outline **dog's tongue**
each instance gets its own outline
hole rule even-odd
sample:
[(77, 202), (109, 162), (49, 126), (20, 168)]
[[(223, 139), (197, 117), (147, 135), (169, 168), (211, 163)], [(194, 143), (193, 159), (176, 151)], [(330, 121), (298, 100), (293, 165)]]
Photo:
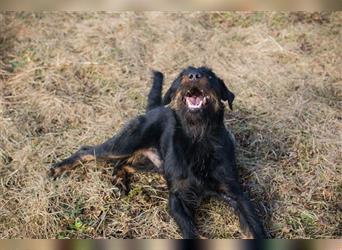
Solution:
[(201, 101), (201, 98), (200, 97), (192, 96), (193, 97), (188, 97), (188, 99), (192, 105), (199, 105)]

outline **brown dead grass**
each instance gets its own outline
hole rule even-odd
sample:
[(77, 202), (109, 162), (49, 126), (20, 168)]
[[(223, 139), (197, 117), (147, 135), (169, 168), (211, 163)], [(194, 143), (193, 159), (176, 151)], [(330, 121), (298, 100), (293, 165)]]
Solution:
[[(55, 181), (46, 178), (46, 171), (49, 164), (69, 155), (81, 145), (99, 143), (112, 135), (129, 119), (143, 112), (150, 83), (149, 69), (153, 68), (164, 71), (168, 85), (183, 66), (204, 64), (210, 66), (223, 78), (236, 95), (235, 110), (226, 114), (226, 122), (236, 136), (238, 160), (244, 184), (265, 220), (266, 227), (275, 238), (340, 238), (342, 234), (341, 122), (342, 80), (341, 74), (342, 58), (342, 12), (330, 13), (84, 13), (9, 13), (0, 13), (0, 238), (180, 238), (179, 231), (167, 211), (167, 192), (164, 182), (158, 175), (136, 174), (131, 192), (126, 197), (101, 174), (111, 172), (111, 167), (91, 162), (66, 177)], [(198, 223), (202, 234), (211, 238), (240, 237), (237, 218), (225, 205), (217, 201), (209, 201), (198, 211)]]

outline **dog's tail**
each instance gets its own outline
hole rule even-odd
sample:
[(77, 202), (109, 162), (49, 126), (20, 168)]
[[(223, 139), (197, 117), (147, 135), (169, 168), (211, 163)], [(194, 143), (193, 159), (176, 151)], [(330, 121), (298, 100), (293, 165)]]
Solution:
[(162, 88), (164, 76), (161, 72), (157, 71), (153, 71), (152, 84), (152, 86), (148, 96), (146, 111), (149, 111), (154, 108), (162, 106)]

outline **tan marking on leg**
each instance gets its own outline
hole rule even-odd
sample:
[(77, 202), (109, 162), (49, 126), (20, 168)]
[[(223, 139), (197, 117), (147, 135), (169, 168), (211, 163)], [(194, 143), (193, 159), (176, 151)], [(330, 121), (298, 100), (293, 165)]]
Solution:
[(128, 158), (132, 155), (128, 154), (126, 155), (109, 155), (105, 157), (106, 159), (111, 160), (118, 160)]
[(72, 163), (74, 164), (65, 164), (61, 166), (55, 167), (50, 168), (48, 171), (48, 175), (53, 178), (55, 178), (61, 176), (64, 172), (72, 170), (76, 166), (78, 165), (78, 161), (76, 161)]
[(87, 162), (95, 160), (96, 157), (95, 156), (91, 154), (86, 154), (88, 155), (81, 155), (80, 158), (79, 162), (80, 160), (80, 162), (84, 161)]
[(113, 177), (112, 181), (113, 185), (118, 186), (120, 186), (122, 189), (126, 194), (129, 192), (130, 186), (130, 177), (135, 171), (135, 169), (127, 165), (126, 165), (121, 168), (123, 169), (118, 170)]
[(125, 176), (126, 172), (122, 169), (118, 171), (115, 173), (115, 175), (114, 180), (117, 181), (118, 179), (122, 179), (126, 177)]
[[(87, 162), (92, 161), (95, 159), (95, 156), (91, 154), (84, 154), (86, 155), (76, 156), (78, 157), (72, 156), (64, 161), (67, 161), (72, 158), (74, 157), (76, 159), (71, 162), (62, 164), (64, 165), (59, 165), (57, 164), (56, 166), (49, 169), (48, 174), (51, 177), (55, 178), (61, 176), (64, 172), (73, 170), (74, 169), (83, 162)], [(63, 162), (62, 160), (62, 162), (60, 164)]]
[(136, 151), (127, 159), (127, 163), (130, 165), (137, 165), (142, 162), (143, 162), (143, 157), (142, 150), (138, 150)]
[(135, 173), (136, 171), (134, 168), (128, 165), (125, 165), (123, 168), (123, 169), (126, 173), (131, 174)]

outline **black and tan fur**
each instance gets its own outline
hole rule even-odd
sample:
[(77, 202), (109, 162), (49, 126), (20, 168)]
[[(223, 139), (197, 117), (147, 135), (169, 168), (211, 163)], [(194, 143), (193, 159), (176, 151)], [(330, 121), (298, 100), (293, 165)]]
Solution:
[(234, 143), (223, 122), (225, 100), (231, 108), (235, 96), (218, 76), (206, 67), (195, 68), (189, 67), (180, 73), (166, 93), (162, 102), (161, 95), (162, 73), (154, 72), (154, 82), (149, 97), (149, 102), (146, 114), (138, 116), (127, 123), (121, 131), (104, 143), (95, 146), (82, 148), (70, 157), (54, 165), (50, 170), (50, 176), (57, 177), (65, 171), (74, 168), (82, 162), (95, 159), (112, 162), (117, 160), (121, 163), (119, 167), (125, 173), (131, 172), (133, 168), (140, 168), (135, 160), (138, 154), (150, 159), (153, 164), (151, 171), (161, 172), (165, 179), (169, 190), (169, 205), (170, 213), (179, 226), (184, 238), (200, 238), (195, 224), (194, 215), (203, 198), (210, 197), (217, 197), (233, 207), (239, 216), (242, 230), (246, 237), (263, 238), (267, 236), (263, 227), (257, 216), (252, 204), (243, 192), (240, 184), (235, 160)]

